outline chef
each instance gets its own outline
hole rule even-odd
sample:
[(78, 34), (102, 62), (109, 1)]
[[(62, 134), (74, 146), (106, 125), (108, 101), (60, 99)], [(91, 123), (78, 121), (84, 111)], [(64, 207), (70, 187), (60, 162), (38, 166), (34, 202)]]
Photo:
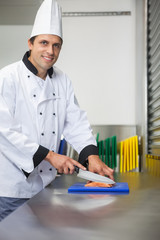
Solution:
[[(100, 160), (98, 156), (98, 149), (89, 124), (87, 118), (86, 113), (80, 109), (75, 96), (71, 82), (67, 75), (60, 70), (54, 65), (58, 58), (63, 43), (61, 9), (55, 0), (44, 0), (37, 13), (30, 38), (28, 41), (29, 52), (26, 52), (22, 60), (5, 67), (0, 72), (0, 218), (1, 220), (20, 205), (40, 191), (54, 179), (57, 173), (72, 174), (74, 171), (74, 165), (86, 171), (84, 165), (87, 160), (89, 164), (89, 170), (103, 175), (107, 175), (113, 180), (113, 171)], [(66, 140), (79, 154), (79, 162), (64, 155), (59, 155), (58, 152), (62, 133)]]

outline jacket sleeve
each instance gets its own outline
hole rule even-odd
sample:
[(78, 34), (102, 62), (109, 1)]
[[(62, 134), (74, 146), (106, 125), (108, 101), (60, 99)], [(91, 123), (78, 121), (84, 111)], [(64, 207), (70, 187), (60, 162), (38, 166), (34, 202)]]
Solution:
[(17, 119), (15, 119), (14, 114), (15, 109), (16, 105), (16, 92), (14, 84), (14, 81), (9, 80), (1, 75), (0, 80), (0, 150), (4, 157), (10, 161), (20, 169), (22, 169), (27, 172), (31, 172), (34, 168), (34, 163), (33, 158), (34, 154), (38, 151), (39, 146), (40, 145), (35, 142), (30, 140), (27, 136), (22, 133), (20, 124), (19, 123)]
[(82, 162), (81, 158), (86, 158), (90, 155), (97, 155), (98, 151), (96, 141), (92, 133), (92, 130), (88, 121), (86, 112), (80, 109), (77, 99), (76, 99), (72, 85), (69, 79), (68, 78), (67, 91), (67, 99), (66, 116), (63, 134), (66, 140), (80, 155), (80, 161)]
[(36, 143), (29, 140), (28, 137), (21, 133), (21, 130), (19, 125), (11, 114), (5, 101), (1, 94), (0, 96), (0, 117), (1, 121), (0, 128), (0, 150), (1, 152), (8, 160), (13, 162), (18, 168), (22, 169), (27, 172), (31, 172), (34, 168), (33, 160), (33, 156), (38, 149), (39, 145)]

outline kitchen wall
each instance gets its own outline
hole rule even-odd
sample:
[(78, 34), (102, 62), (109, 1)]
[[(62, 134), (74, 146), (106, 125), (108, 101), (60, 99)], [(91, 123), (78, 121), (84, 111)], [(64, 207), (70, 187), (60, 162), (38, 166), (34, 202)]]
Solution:
[[(60, 58), (57, 63), (57, 66), (64, 70), (69, 76), (73, 83), (76, 95), (79, 101), (80, 106), (87, 111), (89, 120), (94, 125), (137, 125), (137, 110), (141, 104), (141, 96), (139, 90), (137, 95), (137, 79), (141, 82), (141, 78), (137, 78), (136, 71), (136, 0), (57, 0), (61, 5), (64, 12), (80, 11), (84, 12), (107, 11), (130, 11), (132, 15), (124, 16), (84, 17), (63, 17), (64, 43)], [(0, 44), (1, 48), (0, 61), (0, 68), (15, 61), (20, 60), (27, 48), (27, 39), (29, 38), (32, 27), (30, 21), (34, 19), (34, 15), (41, 1), (19, 1), (15, 1), (17, 5), (12, 4), (8, 0), (0, 2)], [(139, 104), (137, 104), (137, 97), (139, 100)], [(141, 118), (140, 113), (138, 113), (139, 118)]]

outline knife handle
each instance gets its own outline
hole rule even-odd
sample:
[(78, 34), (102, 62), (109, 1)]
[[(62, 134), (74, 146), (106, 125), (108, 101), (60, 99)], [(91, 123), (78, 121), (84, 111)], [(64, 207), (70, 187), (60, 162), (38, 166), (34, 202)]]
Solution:
[(79, 171), (79, 167), (78, 167), (74, 165), (75, 169), (75, 171), (78, 175)]

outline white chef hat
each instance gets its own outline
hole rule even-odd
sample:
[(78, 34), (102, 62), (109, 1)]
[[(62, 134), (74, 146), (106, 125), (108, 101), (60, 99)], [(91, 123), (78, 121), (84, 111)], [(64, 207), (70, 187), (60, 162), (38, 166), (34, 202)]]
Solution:
[(62, 22), (61, 9), (57, 2), (54, 0), (44, 0), (39, 9), (36, 16), (32, 31), (30, 38), (41, 34), (51, 34), (59, 36), (62, 40), (63, 39), (62, 32)]

